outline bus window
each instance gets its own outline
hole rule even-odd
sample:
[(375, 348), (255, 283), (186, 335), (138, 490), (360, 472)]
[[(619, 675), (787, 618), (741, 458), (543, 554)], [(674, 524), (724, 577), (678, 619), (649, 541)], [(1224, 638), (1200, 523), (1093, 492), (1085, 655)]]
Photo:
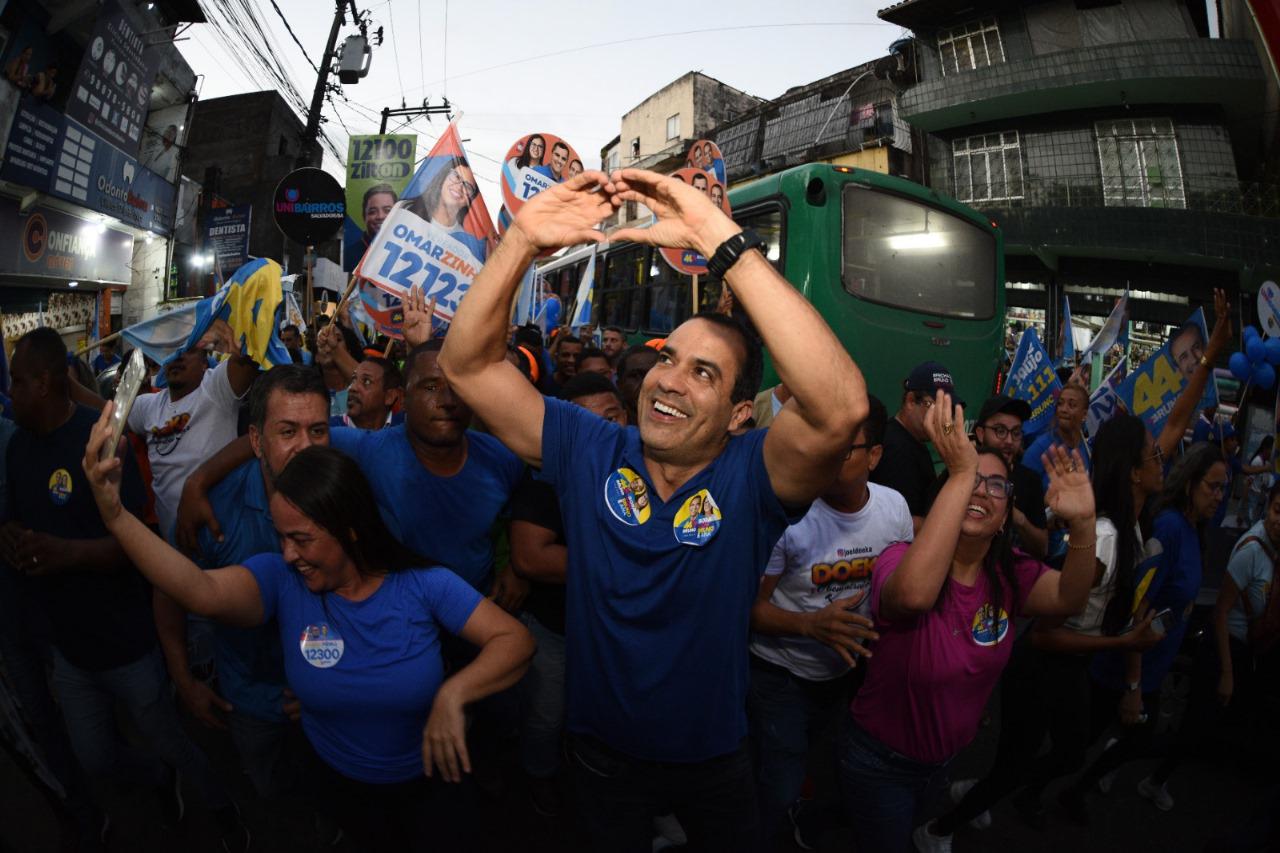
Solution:
[(602, 298), (605, 325), (617, 325), (624, 328), (633, 329), (641, 327), (644, 316), (644, 292), (642, 288), (644, 278), (645, 246), (634, 245), (608, 255)]
[[(784, 273), (783, 232), (783, 212), (781, 207), (775, 204), (763, 209), (757, 207), (734, 215), (735, 222), (745, 229), (752, 229), (763, 239), (764, 244), (760, 249), (780, 275)], [(709, 274), (699, 278), (699, 311), (707, 311), (714, 310), (718, 304), (723, 282)]]
[(686, 319), (691, 313), (691, 294), (690, 277), (676, 271), (663, 259), (658, 251), (654, 250), (650, 256), (649, 278), (647, 287), (648, 307), (646, 329), (663, 333), (669, 332)]
[(842, 280), (845, 291), (857, 298), (928, 314), (971, 319), (987, 319), (994, 315), (996, 299), (995, 284), (995, 236), (950, 213), (901, 197), (848, 183), (843, 192)]

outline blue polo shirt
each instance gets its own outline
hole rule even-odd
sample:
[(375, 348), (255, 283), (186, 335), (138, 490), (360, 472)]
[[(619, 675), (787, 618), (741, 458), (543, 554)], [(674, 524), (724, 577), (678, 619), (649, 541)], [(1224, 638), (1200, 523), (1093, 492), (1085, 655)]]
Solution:
[(369, 479), (382, 516), (394, 536), (429, 563), (445, 566), (485, 594), (491, 585), (494, 557), (491, 527), (506, 508), (523, 472), (523, 462), (491, 435), (467, 431), (468, 453), (462, 469), (451, 477), (438, 477), (425, 469), (415, 455), (407, 437), (407, 425), (371, 431), (335, 427), (330, 433), (330, 445), (354, 458)]
[[(1201, 584), (1202, 574), (1199, 537), (1195, 529), (1183, 514), (1173, 509), (1166, 509), (1157, 516), (1153, 525), (1153, 538), (1159, 542), (1158, 555), (1151, 565), (1143, 564), (1139, 569), (1135, 600), (1146, 599), (1154, 610), (1171, 609), (1163, 619), (1166, 635), (1157, 645), (1143, 654), (1142, 665), (1141, 690), (1145, 693), (1158, 690), (1171, 667), (1184, 639), (1188, 625), (1186, 617), (1190, 605), (1195, 601)], [(1105, 686), (1115, 689), (1124, 689), (1123, 653), (1106, 653), (1096, 655), (1092, 669), (1095, 678)]]
[(736, 750), (747, 731), (746, 706), (750, 612), (771, 550), (790, 520), (771, 488), (762, 454), (765, 429), (732, 438), (720, 455), (663, 502), (651, 487), (638, 430), (616, 426), (570, 403), (546, 398), (542, 444), (543, 478), (553, 484), (559, 497), (568, 548), (566, 596), (567, 723), (569, 731), (589, 735), (626, 754), (649, 761), (698, 762)]
[[(269, 722), (282, 722), (285, 718), (282, 708), (282, 694), (285, 684), (281, 646), (275, 626), (244, 628), (214, 623), (215, 655), (220, 691), (238, 713)], [(269, 513), (268, 498), (259, 461), (255, 458), (241, 465), (209, 491), (209, 500), (224, 532), (224, 540), (219, 544), (206, 527), (199, 532), (199, 564), (206, 569), (245, 564), (256, 554), (280, 554), (279, 538)]]

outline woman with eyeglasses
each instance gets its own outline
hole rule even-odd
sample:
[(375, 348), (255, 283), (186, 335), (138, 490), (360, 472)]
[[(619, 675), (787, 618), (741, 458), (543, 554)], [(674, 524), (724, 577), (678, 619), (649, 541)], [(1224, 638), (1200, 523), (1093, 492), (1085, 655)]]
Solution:
[[(925, 417), (925, 430), (949, 472), (913, 543), (889, 546), (874, 566), (869, 606), (879, 637), (840, 741), (840, 774), (846, 810), (860, 850), (910, 851), (914, 819), (931, 781), (977, 733), (984, 707), (1008, 660), (1013, 643), (1013, 619), (1020, 615), (1068, 615), (1083, 609), (1093, 577), (1094, 499), (1081, 458), (1058, 447), (1046, 452), (1043, 462), (1049, 478), (1048, 503), (1073, 531), (1072, 546), (1059, 573), (1012, 547), (1010, 469), (1000, 453), (976, 450), (965, 435), (963, 406), (953, 408), (950, 396), (940, 390)], [(929, 844), (927, 827), (916, 832), (916, 845)]]
[(487, 247), (483, 239), (466, 231), (466, 219), (472, 203), (479, 195), (479, 187), (466, 159), (454, 157), (434, 174), (423, 191), (409, 206), (409, 211), (430, 222), (436, 223), (448, 231), (450, 237), (463, 243), (470, 249), (477, 259), (483, 259), (486, 255)]

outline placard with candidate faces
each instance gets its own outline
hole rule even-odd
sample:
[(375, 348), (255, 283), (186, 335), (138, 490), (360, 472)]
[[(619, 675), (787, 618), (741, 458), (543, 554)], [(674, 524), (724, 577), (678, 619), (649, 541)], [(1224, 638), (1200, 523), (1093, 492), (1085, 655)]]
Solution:
[[(671, 177), (678, 179), (702, 191), (728, 216), (732, 215), (725, 186), (710, 173), (699, 168), (685, 167), (674, 172)], [(663, 247), (659, 251), (664, 260), (676, 271), (690, 275), (704, 275), (707, 271), (707, 259), (697, 252), (691, 249)]]
[(502, 172), (502, 193), (505, 208), (513, 219), (527, 199), (555, 184), (581, 173), (584, 169), (583, 161), (575, 149), (560, 137), (546, 133), (531, 133), (516, 141), (505, 155)]

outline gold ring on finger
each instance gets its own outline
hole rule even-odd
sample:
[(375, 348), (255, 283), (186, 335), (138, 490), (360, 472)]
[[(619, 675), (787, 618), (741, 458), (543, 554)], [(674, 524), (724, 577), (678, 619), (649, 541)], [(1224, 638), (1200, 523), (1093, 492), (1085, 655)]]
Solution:
[(942, 425), (942, 430), (945, 435), (949, 435), (953, 433), (954, 429), (954, 424), (947, 422)]

